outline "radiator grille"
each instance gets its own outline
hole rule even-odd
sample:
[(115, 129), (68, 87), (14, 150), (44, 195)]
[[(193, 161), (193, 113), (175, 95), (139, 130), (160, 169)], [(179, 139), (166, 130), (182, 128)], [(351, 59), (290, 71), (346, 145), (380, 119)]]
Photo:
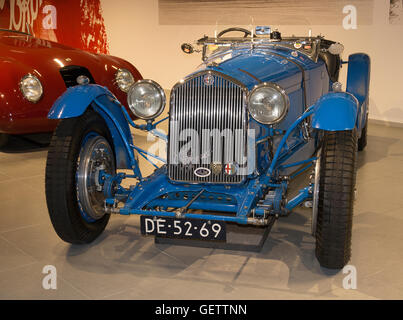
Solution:
[[(247, 114), (245, 101), (246, 90), (226, 76), (210, 71), (208, 72), (200, 73), (193, 77), (174, 87), (171, 93), (171, 99), (168, 160), (168, 173), (171, 180), (180, 182), (203, 183), (226, 183), (231, 184), (243, 182), (244, 178), (240, 169), (247, 166), (246, 159), (246, 146)], [(227, 163), (238, 169), (234, 175), (227, 174), (225, 168)], [(205, 168), (209, 170), (202, 170), (207, 176), (194, 173), (197, 168)]]
[(87, 68), (79, 66), (72, 65), (70, 66), (66, 66), (60, 69), (59, 71), (64, 81), (67, 88), (78, 85), (76, 78), (81, 75), (87, 76), (89, 79), (91, 84), (95, 84), (95, 82), (91, 74)]

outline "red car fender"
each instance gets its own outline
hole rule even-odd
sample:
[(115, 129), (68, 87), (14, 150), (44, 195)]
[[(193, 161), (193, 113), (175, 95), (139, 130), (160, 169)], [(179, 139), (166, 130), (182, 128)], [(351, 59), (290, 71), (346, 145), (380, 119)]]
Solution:
[[(72, 48), (53, 42), (39, 39), (29, 36), (0, 30), (0, 133), (17, 134), (44, 132), (52, 132), (59, 122), (47, 119), (47, 115), (55, 100), (66, 91), (66, 85), (60, 71), (63, 67), (78, 66), (88, 69), (96, 84), (107, 87), (127, 108), (127, 94), (119, 89), (115, 83), (116, 72), (121, 68), (129, 70), (132, 74), (135, 81), (142, 79), (141, 75), (131, 63), (116, 57), (99, 54), (95, 54)], [(19, 88), (19, 83), (22, 77), (30, 73), (34, 75), (41, 81), (43, 89), (43, 95), (37, 103), (31, 103), (24, 98)]]

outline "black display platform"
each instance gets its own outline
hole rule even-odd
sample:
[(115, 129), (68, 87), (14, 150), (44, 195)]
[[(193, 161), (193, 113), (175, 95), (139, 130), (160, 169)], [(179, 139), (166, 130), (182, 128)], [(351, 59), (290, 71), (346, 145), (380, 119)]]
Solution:
[(236, 224), (227, 223), (227, 242), (200, 241), (198, 240), (176, 239), (160, 237), (155, 237), (155, 244), (164, 244), (182, 246), (186, 246), (221, 249), (225, 250), (244, 251), (260, 252), (267, 238), (276, 219), (273, 217), (270, 221), (268, 226), (264, 227), (248, 226), (243, 226)]

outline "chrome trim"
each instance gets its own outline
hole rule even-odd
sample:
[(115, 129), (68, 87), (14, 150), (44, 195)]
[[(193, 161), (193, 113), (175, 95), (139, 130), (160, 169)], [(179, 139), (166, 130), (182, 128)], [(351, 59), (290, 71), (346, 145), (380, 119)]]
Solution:
[[(20, 82), (19, 80), (19, 85), (20, 91), (22, 94), (23, 98), (32, 103), (36, 103), (40, 101), (43, 96), (44, 93), (42, 84), (40, 80), (34, 75), (30, 73), (28, 73), (28, 74), (21, 78)], [(22, 83), (27, 77), (33, 78), (37, 80), (41, 88), (41, 94), (39, 98), (35, 101), (28, 99), (25, 95), (23, 90), (22, 89)]]
[[(148, 79), (142, 79), (144, 80), (139, 80), (130, 86), (130, 87), (127, 93), (127, 100), (129, 108), (134, 115), (139, 118), (146, 120), (152, 120), (158, 117), (163, 111), (165, 107), (166, 103), (166, 96), (164, 91), (160, 85), (156, 82), (152, 80)], [(148, 117), (138, 116), (140, 115), (136, 114), (135, 110), (132, 109), (130, 101), (130, 95), (129, 93), (135, 86), (143, 84), (141, 83), (146, 83), (151, 84), (155, 87), (156, 87), (159, 92), (161, 96), (161, 105), (159, 110), (155, 115)]]
[(214, 53), (207, 57), (204, 49), (202, 60), (205, 62), (216, 58), (216, 56), (227, 52), (228, 50), (245, 49), (252, 48), (250, 49), (281, 48), (295, 51), (294, 42), (301, 42), (312, 41), (312, 48), (311, 52), (302, 49), (298, 49), (298, 52), (304, 55), (316, 63), (317, 63), (319, 56), (320, 46), (322, 39), (321, 37), (283, 37), (281, 41), (264, 38), (257, 38), (259, 37), (251, 38), (210, 38), (206, 37), (198, 40), (196, 44), (205, 47), (209, 45), (221, 45), (228, 48), (227, 50)]
[(114, 154), (112, 148), (107, 140), (101, 136), (96, 136), (91, 138), (82, 146), (77, 160), (76, 183), (76, 193), (79, 206), (88, 216), (95, 220), (102, 218), (105, 214), (104, 205), (105, 197), (102, 186), (99, 181), (99, 171), (102, 170), (111, 175), (116, 173)]
[(24, 32), (16, 30), (1, 28), (0, 27), (0, 31), (2, 31), (14, 33), (20, 34), (28, 36), (32, 36), (32, 35), (26, 32)]
[(269, 87), (273, 88), (279, 92), (281, 94), (285, 101), (286, 106), (285, 110), (281, 116), (277, 120), (270, 122), (265, 123), (260, 121), (256, 119), (249, 113), (253, 119), (262, 124), (268, 125), (272, 125), (278, 123), (283, 120), (288, 113), (290, 106), (290, 102), (289, 97), (285, 90), (282, 87), (275, 83), (271, 82), (265, 82), (258, 85), (257, 85), (249, 92), (247, 102), (248, 100), (248, 112), (249, 110), (249, 104), (251, 96), (258, 90), (261, 88), (265, 87)]
[(181, 85), (185, 82), (202, 75), (209, 74), (214, 74), (234, 83), (240, 87), (245, 91), (248, 92), (248, 90), (246, 86), (241, 82), (236, 79), (229, 76), (223, 73), (213, 70), (202, 70), (204, 71), (199, 71), (191, 74), (187, 76), (179, 81), (173, 86), (171, 91), (174, 91), (177, 87)]
[[(208, 159), (202, 157), (204, 148), (208, 143), (205, 136), (201, 135), (199, 140), (198, 160), (200, 164), (189, 165), (187, 169), (184, 164), (169, 164), (176, 162), (174, 157), (179, 156), (179, 144), (171, 142), (180, 140), (177, 134), (181, 128), (195, 129), (200, 135), (203, 129), (237, 129), (242, 132), (240, 139), (244, 142), (240, 145), (233, 145), (233, 154), (229, 156), (229, 150), (224, 150), (221, 161), (225, 162), (225, 158), (230, 160), (232, 155), (242, 154), (247, 157), (247, 133), (249, 118), (249, 114), (246, 107), (248, 90), (245, 85), (229, 76), (213, 70), (205, 70), (190, 75), (184, 79), (175, 84), (171, 91), (170, 108), (170, 117), (168, 151), (168, 176), (173, 181), (199, 184), (200, 183), (216, 183), (237, 184), (242, 182), (247, 177), (238, 175), (230, 177), (225, 176), (223, 171), (218, 175), (212, 175), (203, 179), (199, 179), (192, 174), (197, 167), (204, 166), (211, 170), (211, 165), (218, 161), (211, 156), (216, 155), (218, 146), (213, 145), (211, 153), (207, 155)], [(215, 81), (213, 85), (205, 86), (202, 79), (207, 75), (215, 76)], [(220, 91), (216, 88), (225, 88)], [(221, 166), (224, 168), (225, 163)]]

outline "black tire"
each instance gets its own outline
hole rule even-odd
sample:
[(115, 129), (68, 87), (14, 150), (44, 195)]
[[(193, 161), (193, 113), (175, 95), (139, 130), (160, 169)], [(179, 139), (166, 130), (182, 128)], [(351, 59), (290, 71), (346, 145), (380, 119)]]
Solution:
[(54, 133), (51, 140), (47, 159), (45, 183), (46, 199), (49, 213), (51, 221), (56, 232), (61, 239), (69, 243), (76, 244), (80, 244), (89, 243), (96, 239), (104, 230), (110, 218), (110, 214), (105, 214), (102, 218), (90, 223), (85, 220), (80, 212), (77, 196), (76, 181), (77, 162), (84, 137), (90, 132), (94, 132), (106, 138), (110, 145), (112, 140), (108, 128), (101, 116), (91, 109), (88, 109), (81, 117), (61, 120)]
[(364, 127), (363, 127), (361, 136), (358, 140), (358, 151), (363, 151), (367, 145), (367, 137), (368, 121), (368, 117), (367, 115), (366, 120)]
[(352, 232), (353, 210), (355, 192), (356, 172), (357, 142), (356, 131), (331, 132), (326, 132), (324, 138), (321, 154), (320, 163), (320, 176), (317, 220), (315, 236), (316, 236), (316, 256), (321, 266), (331, 269), (341, 269), (347, 264), (351, 256), (351, 242)]
[(8, 143), (9, 139), (9, 135), (4, 133), (0, 133), (0, 148), (5, 147)]

